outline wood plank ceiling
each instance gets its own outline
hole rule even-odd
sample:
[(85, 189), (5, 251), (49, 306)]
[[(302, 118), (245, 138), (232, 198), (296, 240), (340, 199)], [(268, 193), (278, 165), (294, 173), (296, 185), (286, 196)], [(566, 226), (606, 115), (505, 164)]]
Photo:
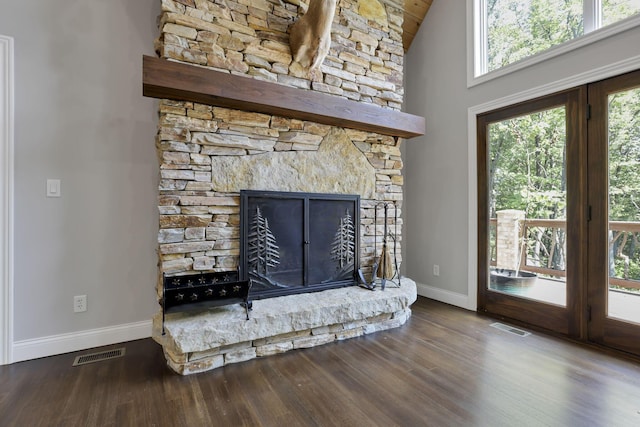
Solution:
[(405, 52), (408, 50), (417, 32), (433, 1), (434, 0), (405, 0), (404, 18), (403, 27), (403, 45)]

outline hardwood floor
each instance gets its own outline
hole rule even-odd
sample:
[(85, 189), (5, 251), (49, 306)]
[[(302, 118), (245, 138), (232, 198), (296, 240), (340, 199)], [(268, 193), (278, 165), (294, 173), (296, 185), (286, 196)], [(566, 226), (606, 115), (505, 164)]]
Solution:
[(7, 426), (437, 426), (640, 426), (640, 364), (634, 360), (608, 354), (597, 349), (536, 333), (523, 337), (489, 327), (495, 320), (420, 297), (413, 307), (413, 317), (402, 328), (318, 347), (250, 361), (201, 374), (182, 377), (167, 369), (160, 346), (149, 339), (125, 343), (126, 351), (125, 357), (72, 368), (74, 357), (91, 351), (62, 355), (0, 367), (0, 425)]

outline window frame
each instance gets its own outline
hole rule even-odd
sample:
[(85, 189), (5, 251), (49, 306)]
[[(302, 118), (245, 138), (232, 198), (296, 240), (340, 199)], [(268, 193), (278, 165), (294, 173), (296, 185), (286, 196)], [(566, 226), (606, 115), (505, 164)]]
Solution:
[(581, 36), (495, 70), (486, 72), (486, 57), (487, 53), (486, 44), (486, 0), (467, 0), (467, 84), (468, 88), (484, 83), (572, 51), (636, 27), (640, 26), (640, 13), (601, 28), (602, 17), (600, 12), (601, 8), (597, 6), (601, 0), (584, 0), (583, 5), (585, 35)]

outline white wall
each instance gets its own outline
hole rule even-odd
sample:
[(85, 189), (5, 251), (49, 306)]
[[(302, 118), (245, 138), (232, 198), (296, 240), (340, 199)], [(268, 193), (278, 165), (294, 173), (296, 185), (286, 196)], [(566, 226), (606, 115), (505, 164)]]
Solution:
[[(142, 54), (153, 54), (153, 42), (157, 34), (156, 19), (160, 12), (160, 0), (65, 0), (47, 1), (25, 0), (0, 0), (0, 32), (15, 39), (15, 203), (14, 302), (14, 361), (103, 344), (124, 339), (150, 335), (150, 318), (159, 309), (155, 298), (157, 211), (157, 163), (154, 143), (157, 109), (155, 101), (142, 97)], [(45, 198), (46, 178), (61, 179), (61, 198)], [(88, 295), (88, 312), (73, 314), (73, 295)]]
[[(405, 223), (404, 261), (407, 275), (419, 283), (419, 293), (447, 302), (475, 310), (475, 294), (469, 289), (475, 286), (474, 269), (476, 240), (468, 218), (475, 194), (475, 177), (469, 174), (469, 159), (474, 165), (475, 157), (468, 144), (467, 113), (469, 108), (566, 79), (640, 54), (640, 28), (636, 28), (571, 52), (468, 89), (466, 84), (467, 52), (466, 2), (461, 0), (451, 1), (434, 1), (406, 57), (406, 112), (426, 116), (426, 135), (406, 142), (404, 219)], [(433, 264), (440, 265), (440, 277), (433, 276)]]

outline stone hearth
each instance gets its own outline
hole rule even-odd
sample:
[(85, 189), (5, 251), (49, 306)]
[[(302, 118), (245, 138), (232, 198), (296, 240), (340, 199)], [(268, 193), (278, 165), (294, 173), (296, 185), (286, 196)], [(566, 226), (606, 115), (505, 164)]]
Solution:
[(389, 282), (385, 290), (370, 291), (359, 287), (350, 287), (254, 301), (250, 319), (246, 320), (244, 309), (238, 304), (214, 308), (197, 314), (189, 313), (178, 313), (167, 315), (164, 324), (165, 335), (162, 334), (162, 317), (159, 313), (154, 319), (154, 339), (162, 345), (169, 366), (176, 372), (184, 375), (210, 370), (226, 365), (277, 354), (296, 349), (308, 348), (401, 326), (407, 321), (411, 314), (410, 306), (417, 298), (415, 281), (402, 277), (400, 288)]

